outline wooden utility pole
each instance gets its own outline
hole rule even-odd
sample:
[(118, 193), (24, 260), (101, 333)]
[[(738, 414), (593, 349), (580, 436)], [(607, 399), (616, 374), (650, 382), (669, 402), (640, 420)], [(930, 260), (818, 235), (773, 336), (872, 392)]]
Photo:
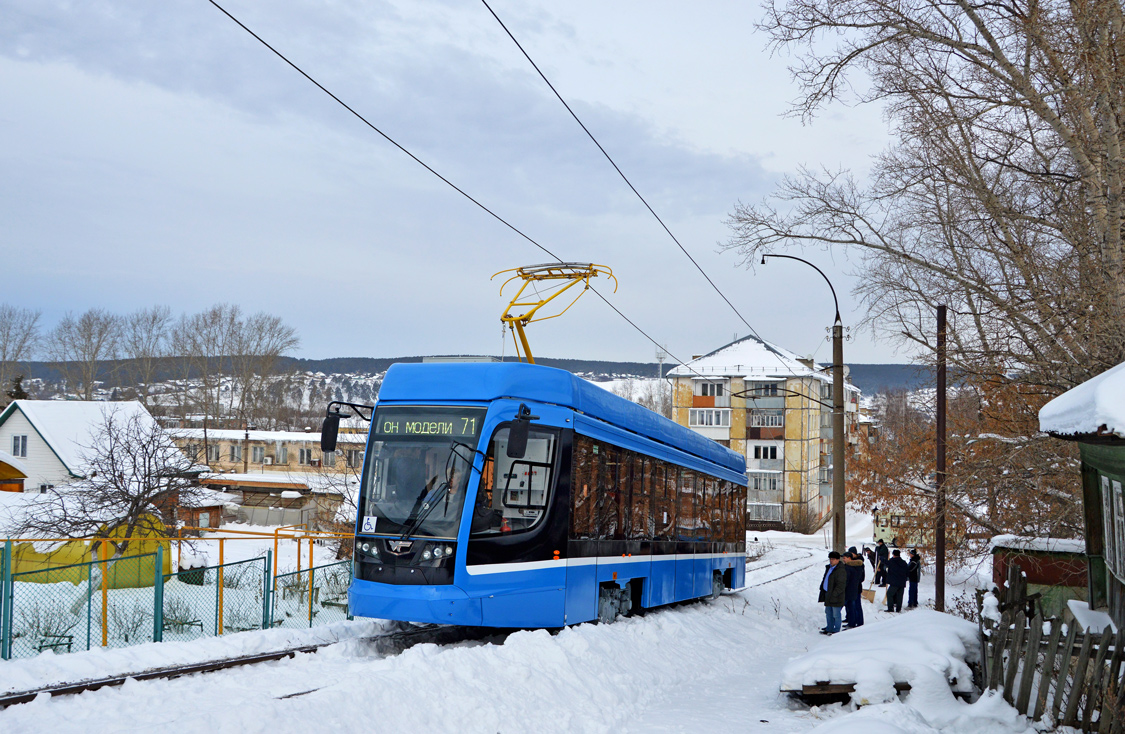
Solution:
[(846, 499), (845, 492), (845, 419), (843, 347), (843, 327), (837, 310), (836, 320), (832, 328), (833, 354), (833, 445), (833, 547), (835, 551), (843, 553), (846, 547), (845, 508)]
[(936, 547), (935, 568), (935, 607), (937, 611), (945, 611), (946, 504), (945, 499), (946, 459), (946, 305), (942, 304), (937, 307), (937, 354), (936, 481), (935, 543)]

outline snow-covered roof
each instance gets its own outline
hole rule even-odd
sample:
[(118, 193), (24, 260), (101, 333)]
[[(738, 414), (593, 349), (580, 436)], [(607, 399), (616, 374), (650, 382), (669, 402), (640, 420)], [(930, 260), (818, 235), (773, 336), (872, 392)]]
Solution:
[(1078, 539), (1070, 539), (1035, 537), (1011, 535), (999, 535), (991, 538), (990, 545), (992, 550), (999, 548), (1039, 552), (1068, 553), (1082, 554), (1086, 553), (1085, 541)]
[(29, 476), (29, 471), (25, 464), (21, 460), (2, 450), (0, 450), (0, 462), (8, 465), (26, 476)]
[(773, 379), (792, 377), (813, 377), (827, 380), (827, 375), (803, 364), (795, 353), (751, 335), (737, 340), (701, 357), (692, 360), (669, 371), (670, 375), (688, 377), (743, 377), (747, 379), (767, 381)]
[[(270, 442), (285, 442), (289, 443), (304, 442), (320, 443), (320, 432), (275, 431), (249, 430), (249, 441)], [(228, 441), (244, 441), (248, 432), (236, 429), (208, 429), (206, 433), (209, 440)], [(165, 430), (174, 438), (185, 440), (203, 440), (205, 430), (201, 428), (170, 428)], [(366, 433), (352, 433), (340, 432), (338, 436), (338, 443), (365, 443), (367, 439)]]
[(204, 475), (200, 480), (211, 486), (245, 486), (250, 487), (259, 486), (277, 489), (285, 487), (298, 488), (305, 488), (314, 494), (342, 494), (347, 486), (358, 485), (358, 479), (344, 474), (337, 475), (312, 472), (278, 472), (259, 473), (216, 473)]
[(1119, 438), (1125, 438), (1125, 362), (1083, 383), (1050, 401), (1039, 412), (1040, 430), (1062, 436), (1085, 435), (1113, 435)]
[(22, 413), (72, 475), (80, 477), (85, 475), (87, 463), (84, 457), (94, 448), (107, 414), (112, 413), (118, 421), (127, 421), (136, 416), (144, 423), (156, 423), (141, 403), (134, 401), (113, 402), (101, 401), (57, 401), (15, 400), (0, 415), (0, 425), (17, 411)]

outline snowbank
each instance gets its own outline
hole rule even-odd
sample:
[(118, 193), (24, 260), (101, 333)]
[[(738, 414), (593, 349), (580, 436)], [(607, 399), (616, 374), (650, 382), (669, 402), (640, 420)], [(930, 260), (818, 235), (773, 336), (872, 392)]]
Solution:
[(980, 653), (977, 627), (966, 620), (930, 610), (920, 609), (891, 619), (872, 623), (828, 638), (808, 653), (793, 660), (782, 671), (781, 690), (800, 690), (803, 686), (826, 682), (834, 684), (855, 684), (852, 701), (862, 705), (884, 703), (896, 700), (895, 682), (909, 683), (914, 691), (953, 703), (952, 691), (972, 692), (972, 674), (968, 664), (979, 660)]

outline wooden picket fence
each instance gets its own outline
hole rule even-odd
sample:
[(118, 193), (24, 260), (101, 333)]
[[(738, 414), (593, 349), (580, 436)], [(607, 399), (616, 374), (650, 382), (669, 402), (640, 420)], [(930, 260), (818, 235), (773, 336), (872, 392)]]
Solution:
[(1026, 595), (1026, 585), (1017, 565), (1009, 568), (1008, 586), (1001, 594), (1000, 623), (982, 619), (982, 675), (986, 689), (1001, 691), (1005, 700), (1033, 720), (1074, 727), (1086, 732), (1125, 733), (1125, 686), (1121, 683), (1125, 660), (1125, 629), (1114, 634), (1110, 627), (1099, 633), (1080, 631), (1076, 624), (1066, 625), (1058, 618), (1045, 619), (1036, 609), (1036, 597)]

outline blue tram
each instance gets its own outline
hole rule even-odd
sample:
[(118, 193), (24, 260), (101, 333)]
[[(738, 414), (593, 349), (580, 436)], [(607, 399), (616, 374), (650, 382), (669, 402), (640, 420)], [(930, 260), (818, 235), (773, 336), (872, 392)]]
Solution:
[(373, 416), (362, 477), (349, 604), (352, 615), (414, 622), (499, 627), (557, 627), (593, 620), (612, 622), (618, 615), (688, 599), (717, 595), (744, 583), (746, 477), (744, 456), (562, 370), (521, 363), (396, 364), (387, 372)]

